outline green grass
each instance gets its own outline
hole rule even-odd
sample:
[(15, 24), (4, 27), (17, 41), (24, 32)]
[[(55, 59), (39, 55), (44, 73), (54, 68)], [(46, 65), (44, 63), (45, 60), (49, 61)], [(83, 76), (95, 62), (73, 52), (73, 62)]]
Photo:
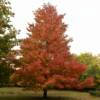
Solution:
[[(31, 90), (32, 91), (24, 90), (21, 88), (0, 88), (0, 100), (44, 100), (42, 97), (42, 95), (43, 91), (37, 91), (35, 92)], [(61, 91), (53, 90), (49, 90), (48, 93), (48, 98), (45, 100), (100, 100), (100, 97), (93, 96), (88, 93), (84, 92), (69, 91)]]

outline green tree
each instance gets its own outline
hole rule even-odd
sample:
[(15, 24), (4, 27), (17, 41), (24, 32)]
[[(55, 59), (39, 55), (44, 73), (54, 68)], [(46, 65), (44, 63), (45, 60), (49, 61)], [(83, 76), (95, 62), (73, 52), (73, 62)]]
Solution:
[(84, 72), (84, 76), (83, 74), (81, 78), (83, 79), (87, 77), (92, 75), (95, 79), (95, 81), (97, 85), (100, 84), (100, 55), (98, 55), (96, 56), (91, 53), (83, 53), (81, 54), (76, 56), (77, 59), (80, 63), (85, 64), (88, 66), (88, 67), (85, 73)]
[(0, 0), (0, 84), (3, 84), (1, 85), (8, 83), (9, 79), (9, 76), (11, 72), (11, 70), (9, 66), (10, 65), (13, 58), (12, 52), (11, 49), (16, 43), (16, 35), (17, 31), (16, 30), (11, 23), (11, 19), (10, 18), (14, 16), (14, 14), (11, 10), (10, 3), (8, 0)]
[(80, 63), (83, 63), (89, 66), (91, 65), (89, 64), (91, 64), (95, 65), (93, 64), (94, 56), (90, 53), (82, 53), (79, 55), (77, 55), (77, 59), (78, 59)]

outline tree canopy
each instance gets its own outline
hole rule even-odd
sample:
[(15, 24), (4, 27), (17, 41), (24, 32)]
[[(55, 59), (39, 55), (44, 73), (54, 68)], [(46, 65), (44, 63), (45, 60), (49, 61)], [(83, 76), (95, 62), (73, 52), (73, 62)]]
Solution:
[(14, 16), (14, 13), (11, 11), (10, 2), (6, 0), (0, 0), (0, 84), (4, 83), (4, 84), (8, 82), (9, 81), (9, 77), (10, 71), (11, 71), (9, 66), (11, 62), (11, 60), (13, 56), (11, 50), (11, 49), (16, 43), (16, 36), (17, 32), (13, 25), (11, 24), (11, 20), (10, 18)]

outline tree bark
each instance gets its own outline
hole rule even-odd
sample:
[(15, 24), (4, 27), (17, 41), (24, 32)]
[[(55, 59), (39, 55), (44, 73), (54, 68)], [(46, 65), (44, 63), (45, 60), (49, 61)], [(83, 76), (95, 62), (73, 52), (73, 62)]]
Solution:
[(43, 90), (43, 98), (47, 98), (47, 89), (45, 87)]

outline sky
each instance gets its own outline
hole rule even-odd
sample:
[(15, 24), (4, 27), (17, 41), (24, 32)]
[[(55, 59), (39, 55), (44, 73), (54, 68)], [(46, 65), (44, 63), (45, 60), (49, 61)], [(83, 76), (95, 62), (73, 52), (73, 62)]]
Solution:
[(28, 27), (28, 23), (32, 23), (34, 19), (33, 11), (34, 11), (40, 7), (45, 3), (49, 3), (48, 2), (53, 5), (56, 6), (57, 10), (59, 14), (66, 14), (64, 20), (65, 23), (68, 24), (68, 28), (66, 32), (64, 33), (66, 34), (73, 39), (73, 42), (70, 43), (71, 48), (70, 49), (72, 53), (81, 54), (79, 53), (89, 52), (95, 54), (100, 54), (100, 44), (99, 46), (100, 40), (100, 0), (9, 0), (11, 3), (12, 9), (15, 14), (15, 16), (12, 20), (14, 25), (16, 28), (21, 30), (20, 35), (17, 37), (21, 38), (25, 38), (27, 32), (26, 27)]

